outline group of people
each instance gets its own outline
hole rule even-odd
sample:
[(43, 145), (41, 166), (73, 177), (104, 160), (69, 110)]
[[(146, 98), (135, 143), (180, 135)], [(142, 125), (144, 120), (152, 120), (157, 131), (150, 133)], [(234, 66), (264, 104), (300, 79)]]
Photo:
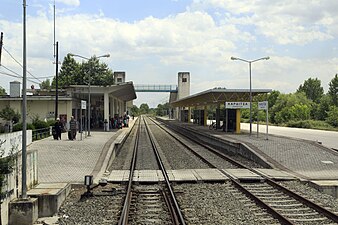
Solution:
[(122, 129), (122, 127), (128, 127), (129, 125), (129, 116), (128, 114), (124, 114), (123, 118), (122, 116), (115, 115), (113, 118), (110, 119), (110, 128), (113, 129)]
[[(68, 139), (71, 140), (75, 140), (76, 138), (77, 129), (78, 125), (76, 120), (75, 120), (73, 116), (71, 116), (71, 118), (69, 122), (65, 128), (65, 124), (61, 122), (59, 118), (57, 118), (54, 127), (53, 135), (55, 140), (61, 140), (61, 133), (65, 131), (68, 131)], [(129, 115), (125, 112), (124, 116), (120, 116), (116, 115), (112, 118), (109, 121), (109, 128), (112, 129), (122, 129), (122, 127), (128, 127), (129, 125)]]
[[(76, 139), (77, 127), (77, 122), (74, 118), (72, 115), (68, 125), (68, 139), (70, 140), (74, 140)], [(62, 132), (66, 130), (64, 124), (59, 120), (61, 119), (57, 118), (55, 123), (54, 126), (54, 130), (53, 135), (55, 140), (61, 140), (61, 136)]]

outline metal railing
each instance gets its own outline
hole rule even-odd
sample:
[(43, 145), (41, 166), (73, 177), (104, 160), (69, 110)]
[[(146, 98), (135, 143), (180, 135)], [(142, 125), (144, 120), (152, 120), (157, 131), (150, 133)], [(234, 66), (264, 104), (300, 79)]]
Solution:
[(49, 127), (45, 128), (44, 128), (32, 130), (32, 141), (40, 140), (48, 137), (51, 136), (51, 128)]

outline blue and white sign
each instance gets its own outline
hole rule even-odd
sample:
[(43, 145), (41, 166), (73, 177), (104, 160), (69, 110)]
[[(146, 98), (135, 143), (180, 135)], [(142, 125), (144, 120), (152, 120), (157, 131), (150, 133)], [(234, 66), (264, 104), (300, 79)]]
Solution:
[(81, 109), (86, 109), (86, 101), (82, 100), (81, 101)]
[(268, 101), (264, 101), (262, 102), (258, 102), (258, 109), (260, 110), (264, 110), (268, 109)]
[(228, 109), (235, 109), (250, 108), (250, 102), (225, 102), (225, 108)]

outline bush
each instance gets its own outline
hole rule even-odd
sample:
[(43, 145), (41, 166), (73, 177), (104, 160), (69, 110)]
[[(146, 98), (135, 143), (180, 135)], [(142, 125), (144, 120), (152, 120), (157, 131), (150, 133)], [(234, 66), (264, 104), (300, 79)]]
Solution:
[[(15, 124), (13, 127), (13, 132), (17, 131), (21, 131), (22, 129), (22, 123), (17, 123), (19, 124)], [(34, 124), (27, 123), (27, 130), (33, 130), (36, 128), (32, 125)]]
[(286, 123), (286, 126), (289, 127), (305, 128), (308, 129), (319, 129), (328, 130), (332, 129), (332, 126), (331, 126), (327, 123), (325, 121), (307, 120), (300, 120), (298, 121), (290, 121)]
[(34, 120), (32, 124), (35, 128), (36, 129), (40, 129), (49, 127), (47, 123), (47, 122), (39, 120), (35, 120), (35, 122)]
[(331, 106), (329, 111), (328, 113), (328, 117), (326, 118), (326, 122), (330, 124), (335, 127), (338, 127), (338, 107), (334, 106)]

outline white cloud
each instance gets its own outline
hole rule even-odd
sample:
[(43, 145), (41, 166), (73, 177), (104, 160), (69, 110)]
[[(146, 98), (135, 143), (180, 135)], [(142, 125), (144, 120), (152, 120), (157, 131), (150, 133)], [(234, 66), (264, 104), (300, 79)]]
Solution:
[[(316, 1), (309, 1), (310, 6), (305, 9), (300, 11), (300, 15), (295, 15), (294, 8), (298, 6), (287, 0), (289, 5), (282, 9), (276, 9), (276, 4), (282, 4), (282, 0), (272, 4), (265, 1), (213, 1), (201, 1), (198, 9), (197, 1), (188, 11), (161, 19), (149, 16), (141, 20), (129, 23), (109, 18), (101, 13), (97, 15), (79, 14), (73, 15), (60, 13), (57, 17), (57, 25), (56, 34), (60, 49), (60, 61), (69, 52), (89, 57), (94, 54), (98, 55), (108, 53), (112, 54), (109, 59), (102, 59), (114, 70), (125, 70), (127, 74), (127, 80), (133, 80), (135, 84), (176, 84), (178, 71), (191, 71), (192, 93), (198, 92), (215, 87), (240, 88), (249, 88), (248, 65), (242, 62), (229, 60), (232, 55), (240, 57), (243, 52), (250, 54), (270, 55), (272, 60), (253, 63), (253, 88), (268, 88), (277, 89), (283, 92), (294, 92), (300, 84), (310, 77), (317, 77), (322, 81), (322, 85), (327, 91), (327, 84), (338, 70), (338, 58), (317, 58), (297, 59), (296, 56), (285, 55), (285, 51), (278, 51), (279, 44), (295, 44), (300, 45), (321, 40), (332, 39), (338, 30), (337, 20), (329, 3), (325, 0), (325, 8), (323, 5), (315, 16), (305, 11), (307, 9), (313, 12)], [(53, 54), (53, 24), (52, 17), (39, 12), (36, 16), (29, 16), (27, 23), (27, 38), (28, 68), (34, 75), (43, 77), (54, 75)], [(22, 27), (21, 22), (12, 22), (5, 20), (0, 20), (0, 26), (5, 34), (5, 46), (20, 62), (22, 58)], [(220, 22), (202, 9), (211, 5), (226, 8), (223, 12), (224, 20)], [(4, 53), (2, 59), (5, 65), (21, 73), (22, 69)], [(275, 41), (276, 45), (261, 43), (259, 39), (260, 34)], [(12, 78), (0, 79), (0, 86), (7, 87)], [(243, 29), (242, 26), (253, 26), (255, 30)]]
[(262, 34), (279, 44), (295, 44), (302, 45), (316, 41), (320, 41), (332, 39), (338, 34), (338, 16), (334, 9), (338, 9), (338, 2), (327, 0), (320, 1), (316, 0), (302, 0), (298, 1), (288, 0), (277, 0), (273, 1), (267, 0), (245, 0), (241, 1), (235, 0), (206, 0), (204, 1), (195, 1), (191, 8), (198, 10), (214, 8), (218, 9), (221, 8), (228, 12), (225, 16), (224, 23), (232, 23), (238, 25), (249, 25), (255, 27), (255, 32)]
[(80, 0), (56, 0), (56, 2), (65, 4), (66, 5), (75, 6), (79, 6), (80, 4)]

